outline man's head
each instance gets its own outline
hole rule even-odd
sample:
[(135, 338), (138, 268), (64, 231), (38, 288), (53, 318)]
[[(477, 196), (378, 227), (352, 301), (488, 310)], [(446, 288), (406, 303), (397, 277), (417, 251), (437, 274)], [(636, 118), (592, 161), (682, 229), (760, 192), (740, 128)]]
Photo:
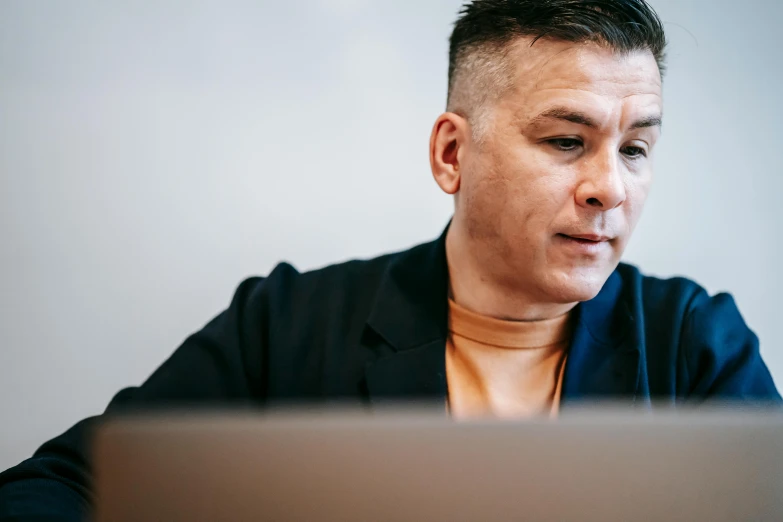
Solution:
[(652, 175), (651, 152), (660, 132), (662, 110), (661, 83), (665, 37), (660, 20), (644, 0), (476, 0), (463, 7), (451, 37), (447, 112), (436, 121), (431, 138), (431, 161), (434, 177), (443, 190), (455, 196), (455, 213), (450, 234), (484, 280), (543, 303), (566, 303), (591, 299), (616, 266), (639, 217), (647, 195)]

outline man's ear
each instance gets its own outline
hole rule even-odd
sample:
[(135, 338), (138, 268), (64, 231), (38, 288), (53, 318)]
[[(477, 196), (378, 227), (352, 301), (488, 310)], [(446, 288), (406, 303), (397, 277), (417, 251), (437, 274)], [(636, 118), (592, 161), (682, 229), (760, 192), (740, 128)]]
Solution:
[(469, 124), (465, 118), (455, 113), (447, 112), (440, 115), (433, 126), (430, 141), (430, 160), (433, 177), (442, 190), (448, 194), (453, 195), (460, 189), (461, 169), (460, 161), (463, 156), (464, 149), (470, 136)]

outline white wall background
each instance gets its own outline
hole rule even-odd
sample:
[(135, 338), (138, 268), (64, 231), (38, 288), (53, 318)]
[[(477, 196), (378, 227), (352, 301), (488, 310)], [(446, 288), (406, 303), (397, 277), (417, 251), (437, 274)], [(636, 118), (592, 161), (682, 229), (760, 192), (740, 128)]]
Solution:
[[(247, 275), (265, 273), (282, 258), (304, 269), (359, 256), (371, 256), (435, 238), (447, 221), (452, 203), (432, 182), (426, 157), (430, 126), (445, 104), (447, 38), (460, 0), (383, 2), (367, 0), (264, 2), (252, 0), (106, 2), (98, 0), (3, 0), (0, 4), (0, 458), (0, 468), (9, 467), (80, 418), (99, 412), (118, 388), (141, 382), (183, 339), (226, 306), (236, 284)], [(657, 184), (627, 258), (655, 275), (686, 274), (714, 291), (732, 290), (747, 320), (762, 340), (763, 352), (778, 382), (783, 384), (783, 336), (778, 315), (783, 287), (780, 272), (783, 179), (779, 126), (783, 119), (778, 21), (783, 18), (783, 1), (681, 0), (653, 1), (667, 24), (671, 43), (664, 130), (657, 157)]]

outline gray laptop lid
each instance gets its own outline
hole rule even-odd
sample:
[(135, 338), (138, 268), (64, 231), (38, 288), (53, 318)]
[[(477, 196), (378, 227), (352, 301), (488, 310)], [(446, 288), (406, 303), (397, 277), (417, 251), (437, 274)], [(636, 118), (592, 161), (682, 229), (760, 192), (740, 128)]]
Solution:
[(702, 414), (645, 416), (610, 413), (568, 416), (558, 421), (499, 422), (489, 421), (458, 423), (443, 416), (418, 413), (352, 414), (299, 413), (271, 415), (159, 416), (116, 419), (101, 427), (94, 442), (98, 521), (258, 521), (377, 521), (488, 521), (533, 520), (538, 521), (783, 520), (783, 416), (770, 414)]

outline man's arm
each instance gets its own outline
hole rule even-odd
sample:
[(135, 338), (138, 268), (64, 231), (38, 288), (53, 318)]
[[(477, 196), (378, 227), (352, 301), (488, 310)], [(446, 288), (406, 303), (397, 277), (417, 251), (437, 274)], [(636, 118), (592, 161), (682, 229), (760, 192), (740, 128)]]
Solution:
[(686, 317), (682, 336), (681, 355), (689, 384), (689, 399), (699, 401), (752, 402), (760, 405), (772, 403), (779, 404), (781, 399), (770, 373), (760, 354), (758, 339), (745, 323), (732, 297), (724, 293), (711, 297), (702, 289), (693, 300)]
[[(141, 387), (124, 389), (114, 397), (106, 411), (111, 413), (170, 406), (184, 407), (224, 406), (264, 400), (263, 371), (263, 354), (266, 344), (267, 295), (274, 271), (267, 280), (256, 278), (247, 280), (240, 285), (229, 308), (197, 333), (189, 337), (164, 364), (160, 366)], [(88, 513), (91, 505), (90, 448), (91, 433), (99, 418), (94, 417), (78, 423), (65, 433), (43, 445), (31, 458), (0, 474), (0, 520), (23, 520), (82, 521)]]

